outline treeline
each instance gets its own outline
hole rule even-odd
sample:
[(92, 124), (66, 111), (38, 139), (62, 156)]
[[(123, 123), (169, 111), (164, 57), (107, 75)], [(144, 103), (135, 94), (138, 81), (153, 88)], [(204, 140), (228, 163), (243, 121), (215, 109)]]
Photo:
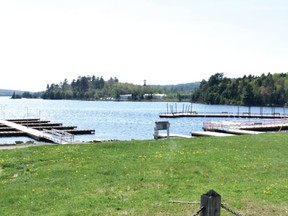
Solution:
[(234, 79), (224, 77), (224, 73), (217, 73), (211, 76), (208, 81), (204, 80), (201, 82), (199, 88), (193, 93), (192, 97), (192, 101), (201, 103), (210, 104), (235, 104), (253, 106), (253, 105), (262, 106), (282, 106), (287, 105), (288, 99), (288, 73), (278, 73), (274, 74), (268, 73), (267, 75), (263, 74), (260, 76), (253, 76), (251, 75), (240, 78)]
[(66, 99), (89, 100), (121, 100), (120, 95), (129, 95), (129, 100), (137, 101), (146, 100), (152, 100), (154, 94), (165, 94), (165, 100), (190, 101), (198, 103), (213, 104), (228, 104), (254, 106), (281, 106), (288, 105), (288, 73), (263, 74), (260, 76), (255, 76), (251, 75), (240, 78), (225, 78), (223, 73), (216, 73), (207, 80), (204, 80), (199, 83), (193, 83), (171, 86), (162, 86), (138, 85), (127, 83), (122, 83), (116, 78), (111, 78), (105, 81), (103, 77), (89, 76), (80, 76), (69, 83), (67, 79), (59, 84), (48, 84), (46, 90), (42, 94), (42, 99)]
[(67, 79), (59, 84), (48, 84), (46, 90), (42, 95), (42, 99), (66, 99), (89, 100), (120, 100), (120, 95), (124, 95), (131, 94), (130, 100), (143, 100), (145, 94), (151, 95), (155, 93), (162, 93), (162, 89), (156, 87), (143, 85), (136, 85), (128, 83), (122, 83), (116, 78), (111, 78), (106, 81), (102, 77), (90, 76), (80, 76), (76, 79), (74, 79), (70, 84)]
[(179, 92), (184, 93), (190, 93), (191, 95), (191, 91), (192, 92), (198, 88), (199, 88), (200, 82), (192, 82), (190, 83), (179, 84), (173, 85), (154, 85), (155, 87), (164, 88), (165, 90), (165, 92), (169, 92), (174, 93), (178, 92), (179, 94)]
[(41, 92), (32, 93), (27, 91), (26, 91), (22, 93), (18, 93), (14, 92), (13, 93), (11, 97), (11, 99), (20, 99), (25, 98), (29, 99), (36, 98), (40, 98), (41, 94)]

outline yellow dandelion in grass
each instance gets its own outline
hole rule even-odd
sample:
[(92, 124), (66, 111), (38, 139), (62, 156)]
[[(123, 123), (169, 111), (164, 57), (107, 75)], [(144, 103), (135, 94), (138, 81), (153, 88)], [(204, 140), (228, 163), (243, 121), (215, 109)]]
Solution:
[(273, 189), (273, 187), (277, 186), (278, 183), (274, 183), (276, 184), (272, 183), (271, 185), (265, 187), (263, 191), (264, 194), (270, 194), (271, 193), (271, 189)]
[(146, 155), (142, 155), (144, 156), (140, 155), (139, 157), (142, 161), (146, 161), (147, 159)]
[(162, 158), (163, 156), (160, 152), (156, 152), (154, 156), (154, 158)]

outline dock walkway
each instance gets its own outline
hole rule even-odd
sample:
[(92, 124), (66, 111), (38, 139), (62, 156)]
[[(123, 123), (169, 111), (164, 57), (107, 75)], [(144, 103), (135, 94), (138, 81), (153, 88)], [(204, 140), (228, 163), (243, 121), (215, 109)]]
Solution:
[[(48, 131), (41, 131), (31, 128), (22, 125), (11, 121), (4, 120), (0, 120), (0, 124), (7, 126), (22, 132), (35, 139), (40, 140), (46, 140), (50, 141), (54, 143), (62, 144), (66, 144), (69, 143), (68, 140), (63, 139), (59, 139), (61, 140), (55, 138), (55, 135), (52, 134), (47, 132)], [(69, 141), (71, 141), (70, 138)]]
[(74, 135), (81, 134), (94, 134), (96, 130), (75, 130), (76, 126), (70, 126), (66, 127), (62, 126), (62, 123), (50, 123), (50, 121), (41, 121), (38, 119), (9, 119), (5, 120), (0, 120), (0, 137), (7, 136), (28, 136), (33, 138), (37, 140), (46, 141), (54, 143), (63, 144), (73, 143), (74, 139)]

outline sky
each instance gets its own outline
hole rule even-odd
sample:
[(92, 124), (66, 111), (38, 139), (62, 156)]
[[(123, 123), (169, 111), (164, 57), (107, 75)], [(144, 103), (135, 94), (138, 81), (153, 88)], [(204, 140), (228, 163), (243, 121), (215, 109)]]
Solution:
[(257, 76), (262, 74), (288, 72), (288, 0), (152, 0), (0, 0), (0, 89), (7, 89), (31, 91), (42, 91), (46, 89), (47, 84), (58, 84), (66, 79), (70, 82), (80, 76), (90, 76), (103, 77), (105, 81), (112, 77), (116, 77), (121, 82), (141, 84), (146, 80), (147, 84), (176, 84), (194, 82), (208, 79), (212, 75), (219, 72), (230, 78), (236, 78), (251, 74)]

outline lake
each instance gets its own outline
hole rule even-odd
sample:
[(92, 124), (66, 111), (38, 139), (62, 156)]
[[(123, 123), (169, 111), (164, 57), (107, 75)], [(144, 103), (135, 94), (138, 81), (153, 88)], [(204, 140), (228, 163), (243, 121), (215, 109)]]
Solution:
[[(91, 135), (85, 135), (75, 136), (75, 140), (80, 141), (85, 141), (97, 139), (110, 140), (129, 140), (133, 139), (142, 140), (153, 139), (154, 128), (156, 121), (168, 120), (170, 123), (170, 133), (176, 133), (185, 135), (189, 135), (193, 131), (202, 131), (203, 121), (216, 121), (221, 119), (213, 118), (214, 119), (205, 118), (186, 118), (164, 119), (159, 118), (159, 114), (171, 109), (175, 111), (177, 106), (177, 112), (187, 109), (191, 110), (191, 103), (143, 102), (125, 102), (103, 101), (87, 101), (65, 100), (20, 99), (11, 99), (8, 97), (0, 97), (1, 115), (1, 119), (30, 118), (39, 118), (42, 120), (49, 120), (55, 123), (63, 123), (64, 126), (76, 126), (80, 129), (95, 129), (95, 134)], [(192, 109), (199, 112), (248, 112), (249, 108), (244, 106), (209, 105), (197, 104), (192, 103)], [(27, 141), (32, 139), (25, 137), (18, 137), (14, 138), (0, 138), (0, 143), (13, 143), (17, 140)], [(270, 113), (272, 112), (287, 113), (286, 109), (280, 107), (272, 108), (266, 107), (261, 111)], [(252, 107), (250, 112), (260, 112), (260, 107)]]

